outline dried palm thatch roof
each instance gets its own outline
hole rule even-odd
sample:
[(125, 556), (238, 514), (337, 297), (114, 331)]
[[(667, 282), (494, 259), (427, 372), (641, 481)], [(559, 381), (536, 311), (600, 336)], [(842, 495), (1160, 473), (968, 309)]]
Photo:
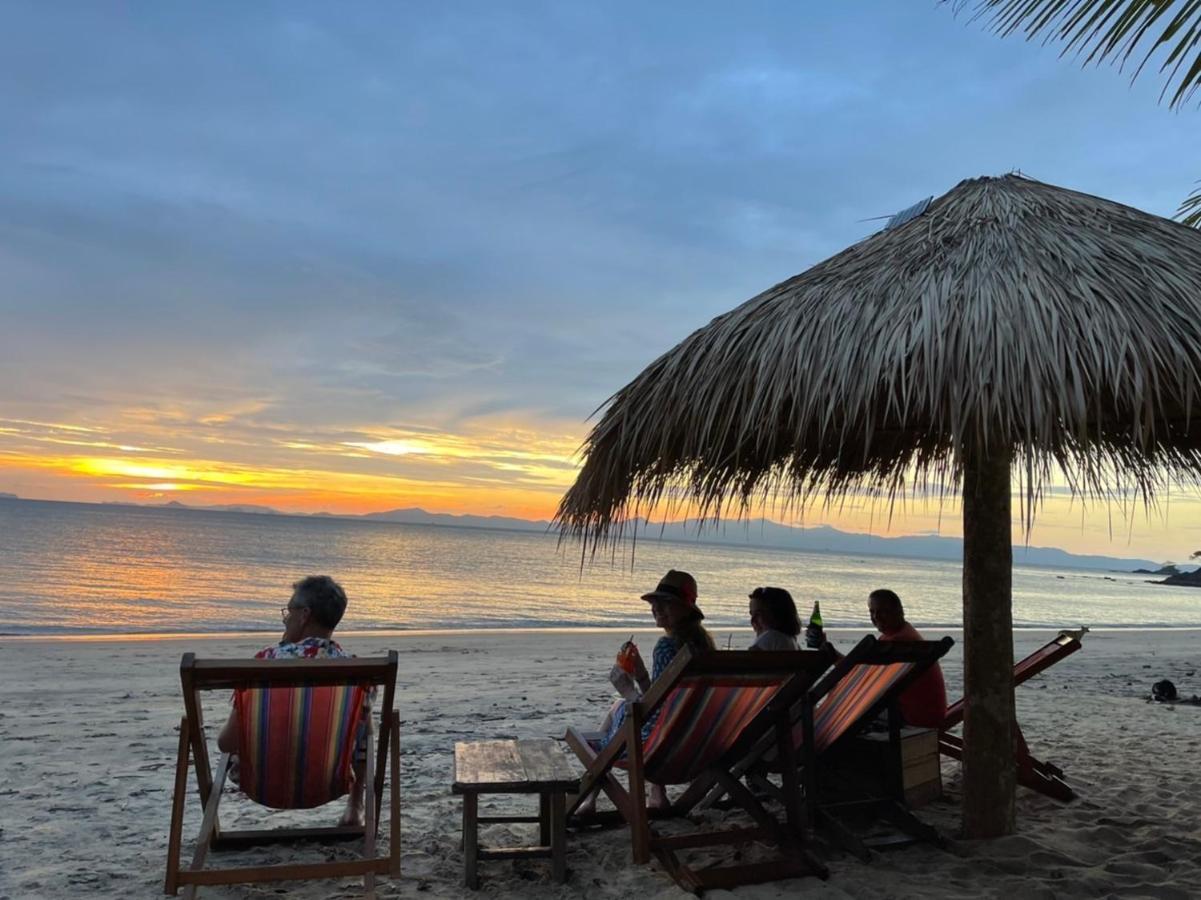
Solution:
[(621, 536), (623, 523), (661, 501), (687, 500), (709, 517), (746, 509), (758, 498), (837, 498), (856, 488), (882, 492), (891, 501), (913, 486), (957, 481), (964, 449), (1013, 448), (1021, 480), (1033, 502), (1056, 464), (1069, 475), (1073, 491), (1100, 497), (1125, 483), (1147, 502), (1168, 479), (1195, 482), (1201, 469), (1201, 430), (1192, 413), (1201, 391), (1201, 232), (1120, 204), (1015, 175), (965, 180), (900, 228), (880, 232), (715, 319), (659, 358), (612, 398), (584, 444), (584, 465), (556, 516), (563, 533), (599, 542)]

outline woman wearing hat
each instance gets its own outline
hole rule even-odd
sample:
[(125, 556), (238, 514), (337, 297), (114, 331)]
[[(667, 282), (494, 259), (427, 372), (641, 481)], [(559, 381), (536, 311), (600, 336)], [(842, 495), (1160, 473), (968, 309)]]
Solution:
[[(697, 583), (688, 572), (669, 570), (652, 592), (642, 595), (641, 599), (649, 603), (656, 626), (664, 629), (665, 635), (656, 642), (652, 657), (652, 669), (649, 673), (636, 647), (630, 644), (628, 650), (633, 658), (635, 679), (644, 693), (668, 666), (682, 647), (689, 646), (698, 651), (715, 650), (713, 639), (701, 623), (704, 615), (697, 605)], [(610, 710), (601, 727), (605, 735), (602, 746), (607, 745), (620, 731), (626, 719), (626, 703), (619, 700)], [(652, 784), (649, 805), (654, 808), (668, 806), (664, 786)], [(646, 739), (657, 717), (657, 710), (642, 726), (642, 738)], [(585, 812), (595, 801), (594, 794), (580, 811)]]

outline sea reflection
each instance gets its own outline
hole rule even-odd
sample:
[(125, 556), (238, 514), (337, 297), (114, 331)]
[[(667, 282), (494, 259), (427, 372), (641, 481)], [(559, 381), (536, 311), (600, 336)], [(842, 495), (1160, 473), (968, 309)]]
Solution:
[[(639, 541), (635, 568), (603, 558), (581, 568), (578, 547), (559, 548), (553, 535), (392, 524), (319, 518), (275, 517), (160, 509), (0, 501), (0, 632), (170, 632), (278, 630), (278, 613), (297, 577), (328, 572), (344, 584), (352, 601), (343, 630), (546, 626), (649, 627), (649, 608), (639, 599), (667, 568), (685, 568), (697, 576), (702, 607), (724, 646), (725, 630), (746, 625), (747, 593), (756, 586), (774, 584), (790, 588), (804, 614), (820, 600), (826, 624), (868, 627), (865, 597), (871, 589), (888, 585), (903, 597), (915, 623), (953, 625), (961, 620), (960, 568), (956, 563), (798, 553), (739, 547)], [(1018, 568), (1014, 576), (1016, 622), (1033, 625), (1196, 624), (1201, 621), (1191, 592), (1148, 585), (1138, 576), (1085, 571)]]

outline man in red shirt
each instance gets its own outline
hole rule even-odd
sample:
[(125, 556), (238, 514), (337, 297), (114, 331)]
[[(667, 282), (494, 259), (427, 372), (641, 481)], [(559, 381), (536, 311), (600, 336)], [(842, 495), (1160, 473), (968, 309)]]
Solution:
[[(944, 676), (937, 661), (916, 679), (897, 699), (902, 717), (907, 725), (936, 728), (941, 724), (946, 714), (947, 702)], [(898, 594), (888, 589), (878, 589), (869, 594), (869, 608), (872, 624), (880, 631), (880, 641), (919, 641), (923, 639), (920, 633), (906, 621), (902, 604)]]

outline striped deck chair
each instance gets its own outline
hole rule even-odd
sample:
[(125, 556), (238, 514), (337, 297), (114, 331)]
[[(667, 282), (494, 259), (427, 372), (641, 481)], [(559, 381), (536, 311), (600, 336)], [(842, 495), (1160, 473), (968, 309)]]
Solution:
[[(850, 819), (886, 819), (912, 837), (941, 844), (940, 835), (905, 809), (902, 799), (899, 747), (900, 720), (895, 701), (910, 684), (949, 650), (954, 641), (948, 637), (932, 642), (883, 642), (869, 635), (831, 668), (791, 710), (791, 745), (795, 758), (801, 759), (801, 774), (809, 822), (828, 832), (841, 845), (863, 859), (870, 859), (870, 848), (880, 842), (863, 840), (847, 823)], [(889, 795), (881, 797), (871, 795), (848, 801), (845, 796), (852, 784), (836, 792), (834, 772), (847, 744), (868, 729), (884, 713), (888, 714), (890, 738), (898, 769), (888, 774)], [(764, 795), (782, 797), (780, 790), (767, 776), (771, 773), (787, 774), (793, 763), (787, 760), (771, 742), (761, 740), (730, 771), (735, 778), (743, 778)], [(696, 785), (691, 790), (706, 792), (699, 805), (703, 808), (715, 805), (728, 795), (723, 785)], [(898, 843), (891, 836), (887, 843)]]
[[(1062, 770), (1052, 764), (1040, 761), (1031, 755), (1019, 725), (1015, 724), (1014, 751), (1018, 783), (1063, 802), (1074, 800), (1076, 793), (1065, 783)], [(1083, 647), (1080, 640), (1071, 634), (1061, 633), (1060, 635), (1015, 665), (1012, 679), (1015, 687), (1045, 670)], [(939, 743), (941, 753), (957, 760), (963, 760), (963, 737), (948, 732), (962, 723), (966, 708), (965, 700), (961, 699), (949, 707), (940, 729)]]
[[(186, 714), (181, 721), (169, 840), (165, 893), (174, 895), (182, 885), (187, 897), (194, 897), (200, 885), (362, 876), (366, 897), (373, 897), (376, 874), (399, 876), (399, 717), (393, 706), (398, 655), (392, 650), (386, 657), (365, 659), (241, 660), (199, 660), (191, 653), (185, 653), (180, 667)], [(221, 754), (214, 776), (210, 763), (202, 715), (201, 692), (233, 690), (239, 738), (238, 787), (254, 802), (273, 809), (309, 809), (339, 799), (352, 788), (355, 747), (365, 742), (367, 799), (364, 825), (235, 831), (220, 830), (218, 808), (226, 780), (231, 777), (231, 754)], [(209, 852), (287, 841), (364, 840), (362, 859), (214, 869), (203, 867)], [(194, 766), (203, 816), (191, 865), (181, 869), (180, 854), (189, 768)], [(377, 858), (375, 844), (378, 833), (387, 765), (391, 764), (390, 855)], [(384, 686), (378, 749), (368, 699), (372, 686)]]
[[(912, 839), (928, 841), (940, 846), (945, 842), (935, 830), (915, 817), (904, 805), (900, 763), (900, 718), (897, 699), (924, 672), (946, 654), (954, 642), (949, 636), (937, 641), (882, 641), (867, 635), (810, 690), (801, 705), (801, 721), (792, 734), (801, 746), (804, 787), (812, 820), (842, 846), (864, 860), (869, 860), (871, 848), (902, 843), (893, 835), (865, 840), (850, 823), (885, 819)], [(832, 774), (846, 745), (868, 729), (885, 713), (887, 717), (892, 764), (887, 774), (887, 795), (846, 798), (862, 786), (852, 783), (835, 786)]]
[[(569, 802), (569, 817), (596, 788), (603, 789), (631, 830), (634, 862), (647, 863), (652, 853), (682, 888), (696, 892), (813, 874), (826, 878), (827, 870), (802, 847), (803, 814), (795, 765), (784, 785), (786, 822), (780, 822), (727, 770), (759, 740), (776, 740), (785, 757), (793, 758), (789, 711), (832, 661), (833, 652), (786, 652), (714, 651), (703, 653), (682, 649), (639, 702), (629, 704), (624, 729), (606, 746), (598, 746), (604, 735), (568, 729), (566, 740), (586, 767), (579, 794)], [(645, 800), (645, 782), (667, 785), (689, 784), (699, 779), (723, 785), (735, 803), (753, 818), (754, 826), (665, 836), (652, 832)], [(780, 848), (780, 858), (759, 864), (692, 868), (676, 853), (689, 848), (742, 843), (765, 839)], [(686, 791), (684, 797), (661, 815), (682, 816), (699, 797)], [(615, 777), (614, 767), (628, 770), (629, 790)], [(653, 714), (655, 720), (644, 741), (641, 727)], [(577, 816), (575, 825), (591, 824)]]

